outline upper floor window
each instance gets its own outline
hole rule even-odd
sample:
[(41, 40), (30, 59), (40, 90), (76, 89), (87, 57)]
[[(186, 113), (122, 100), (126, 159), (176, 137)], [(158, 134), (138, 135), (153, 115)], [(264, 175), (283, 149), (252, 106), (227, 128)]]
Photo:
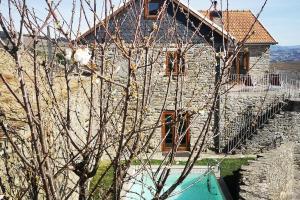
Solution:
[(234, 74), (244, 75), (248, 73), (249, 69), (249, 52), (239, 52), (237, 55), (236, 60), (235, 58), (232, 64), (232, 66), (231, 73)]
[[(250, 76), (248, 73), (250, 69), (249, 63), (250, 57), (248, 50), (243, 52), (240, 52), (237, 54), (235, 59), (233, 60), (230, 72), (231, 72), (230, 79), (239, 83), (242, 83), (248, 86), (253, 86), (253, 84)], [(231, 55), (233, 54), (229, 54), (229, 56)]]
[(150, 19), (157, 19), (162, 3), (162, 1), (160, 0), (145, 0), (145, 4), (144, 11), (145, 18)]
[(176, 51), (172, 51), (174, 52), (168, 51), (166, 54), (166, 75), (184, 75), (185, 73), (185, 60), (183, 55), (182, 55), (180, 50)]

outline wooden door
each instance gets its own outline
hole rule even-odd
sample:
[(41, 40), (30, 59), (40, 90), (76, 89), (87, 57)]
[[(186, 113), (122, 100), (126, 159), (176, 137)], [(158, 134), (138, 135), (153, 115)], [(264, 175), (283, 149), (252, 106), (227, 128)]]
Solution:
[[(169, 151), (173, 146), (175, 142), (176, 146), (180, 141), (179, 147), (178, 145), (177, 151), (188, 151), (189, 149), (189, 136), (190, 132), (189, 127), (189, 118), (188, 114), (185, 114), (185, 116), (181, 116), (178, 118), (176, 118), (175, 111), (164, 111), (162, 115), (162, 140), (163, 138), (162, 146), (162, 151)], [(178, 120), (176, 124), (176, 119), (178, 119)], [(177, 123), (177, 128), (176, 126)]]

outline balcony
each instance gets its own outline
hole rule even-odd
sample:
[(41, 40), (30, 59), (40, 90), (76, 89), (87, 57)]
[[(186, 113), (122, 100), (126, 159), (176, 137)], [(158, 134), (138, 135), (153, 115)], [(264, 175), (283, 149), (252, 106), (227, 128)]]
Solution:
[(231, 93), (248, 93), (255, 92), (253, 93), (264, 92), (279, 92), (286, 95), (290, 97), (299, 98), (300, 92), (300, 80), (293, 79), (292, 80), (288, 74), (270, 73), (269, 74), (257, 75), (252, 75), (248, 74), (244, 75), (240, 74), (233, 74), (225, 78), (223, 86), (224, 91), (228, 91)]

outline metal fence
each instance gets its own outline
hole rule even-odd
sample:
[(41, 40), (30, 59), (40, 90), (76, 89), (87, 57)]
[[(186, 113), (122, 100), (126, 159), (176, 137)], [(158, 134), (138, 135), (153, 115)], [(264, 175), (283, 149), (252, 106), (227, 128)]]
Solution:
[(290, 74), (278, 73), (271, 73), (257, 76), (249, 75), (250, 74), (245, 75), (235, 74), (228, 76), (224, 84), (225, 91), (232, 93), (249, 93), (253, 92), (256, 96), (261, 91), (263, 96), (267, 92), (271, 92), (275, 93), (273, 101), (271, 103), (260, 108), (258, 112), (253, 111), (258, 108), (248, 107), (243, 109), (237, 117), (233, 119), (230, 123), (225, 126), (222, 132), (223, 142), (223, 152), (230, 153), (235, 149), (239, 147), (271, 118), (283, 108), (287, 99), (296, 98), (300, 98), (300, 80), (291, 78)]
[(223, 153), (232, 153), (235, 149), (239, 147), (246, 142), (248, 138), (250, 138), (253, 134), (257, 132), (257, 130), (267, 123), (269, 119), (274, 117), (278, 113), (281, 111), (286, 104), (285, 101), (286, 98), (283, 95), (281, 98), (277, 97), (274, 101), (262, 108), (258, 112), (254, 112), (253, 107), (248, 107), (238, 116), (228, 124), (224, 128), (222, 135), (224, 143), (223, 144)]

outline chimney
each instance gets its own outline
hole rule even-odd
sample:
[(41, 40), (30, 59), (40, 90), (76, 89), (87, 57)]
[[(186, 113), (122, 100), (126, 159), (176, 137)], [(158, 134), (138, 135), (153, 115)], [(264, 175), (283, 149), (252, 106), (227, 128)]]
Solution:
[(209, 11), (209, 16), (210, 20), (217, 24), (217, 25), (221, 26), (223, 25), (222, 22), (222, 11), (218, 11), (217, 5), (218, 7), (218, 3), (217, 1), (213, 1), (212, 4), (213, 4), (212, 7), (213, 7), (212, 10)]
[(214, 10), (217, 10), (217, 6), (218, 2), (217, 1), (213, 1), (213, 4)]

